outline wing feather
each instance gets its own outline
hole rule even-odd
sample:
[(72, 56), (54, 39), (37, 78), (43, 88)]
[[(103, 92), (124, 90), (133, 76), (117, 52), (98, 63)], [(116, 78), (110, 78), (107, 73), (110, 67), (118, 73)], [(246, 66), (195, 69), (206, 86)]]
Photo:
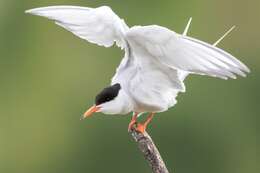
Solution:
[[(137, 26), (132, 28), (128, 31), (126, 35), (127, 39), (130, 44), (134, 49), (133, 50), (140, 54), (146, 53), (150, 55), (150, 57), (156, 59), (163, 64), (179, 70), (183, 70), (192, 73), (217, 77), (225, 79), (230, 78), (236, 78), (236, 75), (245, 76), (250, 70), (240, 61), (230, 54), (221, 49), (209, 44), (199, 40), (183, 35), (178, 34), (166, 28), (160, 26), (154, 25), (149, 26)], [(141, 48), (146, 52), (140, 52)]]
[(55, 21), (56, 24), (62, 27), (71, 32), (82, 39), (86, 40), (92, 43), (107, 47), (112, 46), (115, 41), (117, 45), (122, 48), (124, 47), (124, 33), (129, 29), (125, 22), (121, 19), (112, 11), (110, 7), (104, 6), (96, 8), (81, 7), (75, 6), (52, 6), (50, 7), (45, 7), (28, 10), (25, 12), (35, 15), (42, 16)]

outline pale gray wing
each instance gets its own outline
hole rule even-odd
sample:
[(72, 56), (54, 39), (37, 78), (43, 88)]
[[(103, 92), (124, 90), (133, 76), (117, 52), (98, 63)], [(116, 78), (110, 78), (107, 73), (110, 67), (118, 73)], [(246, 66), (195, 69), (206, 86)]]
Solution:
[(117, 45), (122, 48), (124, 47), (124, 34), (128, 29), (128, 27), (123, 20), (118, 17), (111, 9), (110, 7), (104, 6), (96, 8), (81, 7), (73, 6), (52, 6), (50, 7), (45, 7), (28, 10), (25, 12), (31, 14), (45, 17), (55, 21), (55, 23), (61, 26), (74, 34), (79, 37), (92, 43), (107, 47), (112, 46), (115, 41)]
[(249, 69), (245, 65), (230, 54), (214, 46), (199, 40), (186, 36), (178, 34), (166, 28), (155, 25), (150, 26), (136, 26), (132, 28), (127, 32), (126, 37), (132, 48), (137, 56), (141, 57), (144, 55), (150, 56), (151, 59), (155, 59), (166, 66), (177, 69), (187, 71), (187, 72), (217, 77), (225, 79), (229, 78), (236, 78), (236, 75), (246, 76), (245, 72), (249, 72)]

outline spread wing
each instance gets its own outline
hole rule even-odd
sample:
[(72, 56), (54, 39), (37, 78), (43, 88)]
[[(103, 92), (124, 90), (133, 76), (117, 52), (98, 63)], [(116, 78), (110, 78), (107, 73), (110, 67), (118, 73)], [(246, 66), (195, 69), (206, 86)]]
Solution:
[(126, 37), (133, 49), (134, 53), (139, 55), (140, 58), (143, 55), (148, 55), (152, 58), (165, 65), (172, 68), (198, 74), (207, 75), (221, 78), (225, 79), (230, 78), (236, 78), (236, 75), (246, 76), (245, 72), (249, 72), (249, 69), (245, 65), (230, 54), (214, 46), (199, 40), (186, 36), (178, 34), (166, 28), (155, 25), (150, 26), (137, 26), (132, 28), (127, 32)]
[(45, 17), (55, 21), (55, 23), (61, 26), (67, 30), (71, 32), (77, 36), (92, 43), (107, 47), (112, 46), (115, 41), (117, 45), (122, 48), (124, 47), (124, 34), (128, 29), (128, 27), (123, 20), (118, 17), (111, 9), (110, 7), (104, 6), (98, 8), (94, 8), (71, 6), (53, 6), (49, 7), (38, 8), (25, 11), (31, 14)]

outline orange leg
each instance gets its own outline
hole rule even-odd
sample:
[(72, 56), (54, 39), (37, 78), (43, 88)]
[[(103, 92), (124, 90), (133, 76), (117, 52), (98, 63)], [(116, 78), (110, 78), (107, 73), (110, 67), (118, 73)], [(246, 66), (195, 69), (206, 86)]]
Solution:
[(137, 118), (139, 113), (134, 113), (134, 115), (133, 115), (131, 120), (128, 126), (128, 131), (130, 131), (134, 128), (133, 127), (136, 123)]
[(150, 123), (152, 119), (155, 114), (156, 113), (150, 113), (146, 121), (142, 124), (143, 123), (138, 123), (136, 129), (138, 132), (143, 133), (144, 133), (146, 129), (148, 124)]

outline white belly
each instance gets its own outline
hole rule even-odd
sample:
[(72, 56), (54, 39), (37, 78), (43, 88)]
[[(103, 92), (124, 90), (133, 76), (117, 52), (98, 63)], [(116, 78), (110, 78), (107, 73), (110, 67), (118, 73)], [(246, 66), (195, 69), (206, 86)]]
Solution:
[(179, 92), (185, 92), (185, 87), (183, 81), (185, 77), (185, 72), (176, 70), (168, 67), (157, 62), (142, 58), (142, 64), (136, 64), (136, 62), (131, 59), (133, 61), (128, 61), (122, 62), (116, 74), (112, 79), (112, 83), (120, 83), (125, 92), (128, 94), (132, 104), (134, 112), (162, 112), (173, 106), (177, 103), (176, 98)]
[(177, 103), (176, 98), (180, 91), (184, 92), (185, 88), (183, 83), (180, 79), (180, 74), (177, 70), (173, 69), (162, 69), (158, 67), (152, 70), (140, 69), (138, 70), (127, 80), (126, 87), (131, 98), (132, 98), (135, 112), (162, 112), (173, 106)]

